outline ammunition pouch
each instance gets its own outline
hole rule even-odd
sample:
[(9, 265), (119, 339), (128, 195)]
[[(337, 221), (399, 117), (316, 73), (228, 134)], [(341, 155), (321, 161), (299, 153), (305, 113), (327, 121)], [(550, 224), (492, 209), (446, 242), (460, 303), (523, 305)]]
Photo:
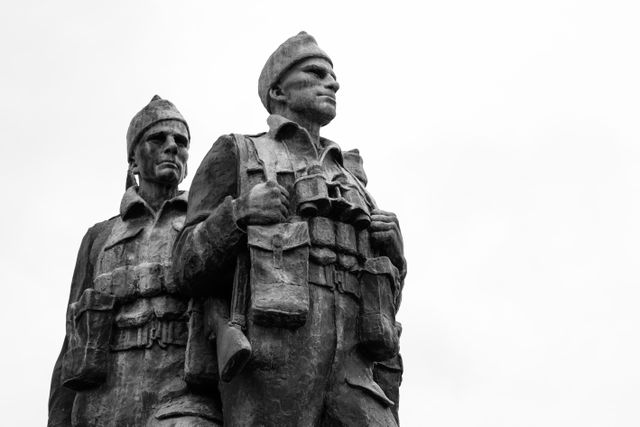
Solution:
[(63, 385), (74, 390), (80, 390), (96, 386), (103, 382), (107, 373), (107, 359), (114, 316), (113, 309), (115, 301), (114, 296), (91, 289), (86, 289), (78, 301), (70, 304), (67, 322), (69, 337), (67, 351), (63, 357), (62, 370)]
[(341, 270), (332, 264), (328, 265), (321, 265), (311, 262), (309, 266), (309, 282), (313, 285), (335, 289), (342, 294), (349, 295), (357, 301), (360, 301), (360, 284), (358, 278), (357, 272)]
[(399, 347), (399, 336), (395, 321), (396, 299), (399, 292), (399, 274), (397, 269), (386, 256), (368, 259), (365, 263), (360, 278), (361, 304), (358, 322), (358, 332), (360, 344), (365, 353), (369, 355), (373, 361), (380, 361), (390, 359), (398, 353)]
[(148, 262), (133, 266), (126, 265), (117, 267), (111, 271), (98, 275), (94, 280), (94, 288), (99, 291), (106, 293), (112, 294), (121, 299), (128, 300), (133, 300), (137, 297), (149, 298), (166, 293), (173, 294), (177, 292), (171, 273), (170, 267), (165, 264)]
[(294, 222), (262, 226), (247, 226), (247, 233), (250, 256), (250, 278), (251, 300), (249, 310), (249, 316), (254, 323), (265, 326), (280, 327), (293, 329), (302, 326), (306, 321), (309, 308), (308, 266), (310, 240), (307, 222)]
[(188, 326), (186, 321), (182, 320), (158, 319), (154, 318), (144, 325), (134, 327), (120, 328), (116, 328), (111, 339), (111, 351), (124, 351), (139, 348), (151, 348), (156, 342), (160, 348), (165, 348), (169, 345), (184, 346), (187, 344), (187, 333)]

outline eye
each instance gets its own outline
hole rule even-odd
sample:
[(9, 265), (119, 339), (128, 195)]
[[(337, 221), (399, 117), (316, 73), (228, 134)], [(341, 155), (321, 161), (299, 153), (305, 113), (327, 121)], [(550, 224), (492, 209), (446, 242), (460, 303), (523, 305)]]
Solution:
[(152, 143), (157, 144), (161, 144), (164, 142), (165, 136), (163, 133), (156, 133), (148, 136), (146, 140)]
[(323, 79), (327, 74), (326, 70), (316, 67), (312, 67), (307, 70), (307, 72), (317, 77), (318, 78)]
[(174, 137), (176, 144), (182, 147), (187, 147), (188, 145), (188, 139), (182, 135), (175, 135)]

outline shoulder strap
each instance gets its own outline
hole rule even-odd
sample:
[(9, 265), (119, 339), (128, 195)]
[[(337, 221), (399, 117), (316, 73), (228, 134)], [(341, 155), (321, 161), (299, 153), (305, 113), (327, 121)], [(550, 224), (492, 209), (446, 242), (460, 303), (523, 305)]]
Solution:
[(256, 184), (256, 175), (262, 175), (262, 180), (264, 180), (265, 172), (265, 167), (257, 152), (253, 139), (248, 136), (240, 134), (232, 134), (235, 141), (238, 153), (237, 160), (237, 194), (239, 195), (250, 187)]

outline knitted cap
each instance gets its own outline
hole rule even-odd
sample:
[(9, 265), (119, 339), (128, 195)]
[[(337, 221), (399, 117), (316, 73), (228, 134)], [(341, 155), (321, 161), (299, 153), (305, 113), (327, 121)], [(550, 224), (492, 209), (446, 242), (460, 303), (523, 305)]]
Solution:
[(324, 58), (333, 65), (332, 61), (326, 53), (318, 47), (317, 43), (314, 37), (303, 31), (298, 34), (288, 39), (277, 48), (266, 61), (259, 78), (258, 92), (261, 100), (266, 109), (271, 113), (271, 109), (269, 103), (269, 91), (292, 66), (302, 60), (314, 57)]
[(135, 148), (142, 134), (153, 125), (159, 122), (167, 120), (177, 120), (183, 123), (187, 129), (188, 135), (190, 140), (190, 132), (187, 123), (181, 114), (174, 105), (170, 101), (163, 99), (159, 96), (155, 95), (148, 104), (133, 117), (129, 126), (126, 137), (127, 143), (127, 155), (129, 161), (133, 156)]

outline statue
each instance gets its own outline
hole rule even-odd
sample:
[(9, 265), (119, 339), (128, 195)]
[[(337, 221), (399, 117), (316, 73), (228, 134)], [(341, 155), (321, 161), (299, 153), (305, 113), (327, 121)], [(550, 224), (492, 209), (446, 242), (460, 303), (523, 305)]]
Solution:
[(320, 49), (313, 37), (303, 32), (285, 41), (268, 59), (259, 78), (259, 96), (268, 113), (269, 132), (253, 135), (223, 135), (214, 144), (197, 171), (190, 190), (186, 224), (173, 249), (177, 282), (202, 303), (206, 333), (215, 343), (221, 380), (220, 389), (225, 426), (398, 426), (396, 407), (401, 365), (398, 358), (400, 326), (395, 320), (406, 270), (402, 240), (396, 215), (379, 209), (365, 187), (367, 179), (358, 150), (342, 152), (337, 144), (320, 136), (320, 128), (331, 122), (336, 113), (336, 93), (339, 87), (330, 57)]
[[(198, 390), (185, 382), (185, 348), (189, 339), (188, 324), (189, 298), (172, 278), (171, 255), (174, 240), (183, 226), (187, 209), (187, 193), (178, 191), (178, 185), (186, 176), (190, 135), (187, 123), (172, 103), (156, 96), (132, 120), (127, 133), (127, 151), (129, 166), (126, 191), (122, 199), (119, 215), (90, 227), (82, 241), (72, 281), (67, 318), (67, 332), (61, 353), (53, 373), (49, 406), (49, 426), (221, 426), (219, 399), (211, 389)], [(139, 176), (139, 186), (135, 184), (134, 174)]]

